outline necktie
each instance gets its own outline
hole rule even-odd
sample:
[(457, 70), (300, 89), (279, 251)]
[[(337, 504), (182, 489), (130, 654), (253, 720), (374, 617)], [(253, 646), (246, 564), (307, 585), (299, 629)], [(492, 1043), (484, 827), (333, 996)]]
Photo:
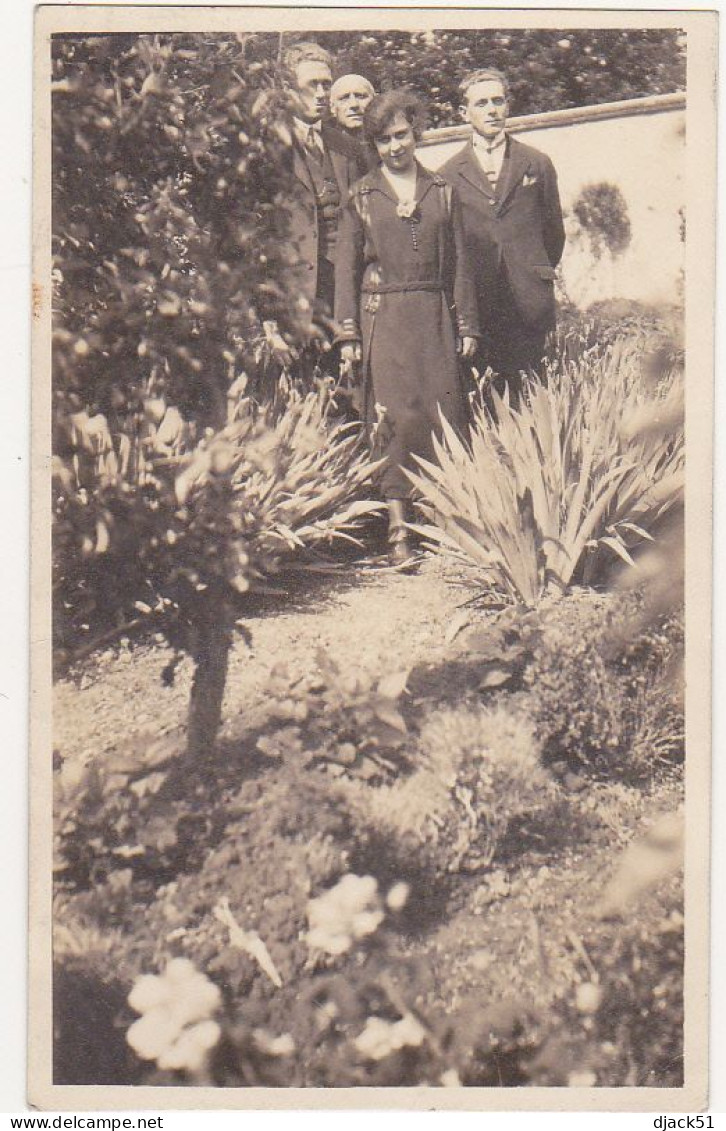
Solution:
[(313, 126), (310, 125), (305, 143), (305, 148), (309, 155), (313, 157), (315, 160), (320, 161), (322, 154), (321, 140), (318, 133)]
[(498, 178), (498, 174), (495, 165), (494, 148), (485, 148), (483, 152), (484, 156), (483, 167), (490, 185), (494, 190)]

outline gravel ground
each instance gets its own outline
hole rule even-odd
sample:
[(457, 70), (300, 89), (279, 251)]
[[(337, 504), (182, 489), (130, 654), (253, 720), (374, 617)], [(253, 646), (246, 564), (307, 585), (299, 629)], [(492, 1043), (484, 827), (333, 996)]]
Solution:
[[(223, 710), (223, 738), (235, 737), (241, 728), (259, 725), (265, 717), (267, 677), (273, 666), (285, 662), (293, 677), (309, 671), (320, 649), (343, 668), (374, 675), (447, 659), (446, 629), (471, 593), (460, 586), (452, 585), (438, 562), (428, 557), (416, 573), (407, 574), (388, 569), (354, 569), (349, 577), (312, 585), (306, 595), (299, 591), (283, 602), (277, 596), (260, 598), (256, 614), (244, 622), (251, 633), (251, 648), (239, 637), (232, 653)], [(172, 687), (163, 686), (160, 674), (173, 655), (161, 638), (153, 643), (122, 646), (90, 658), (57, 683), (54, 692), (54, 743), (64, 761), (87, 760), (131, 740), (168, 734), (184, 727), (192, 675), (191, 660), (181, 663)]]

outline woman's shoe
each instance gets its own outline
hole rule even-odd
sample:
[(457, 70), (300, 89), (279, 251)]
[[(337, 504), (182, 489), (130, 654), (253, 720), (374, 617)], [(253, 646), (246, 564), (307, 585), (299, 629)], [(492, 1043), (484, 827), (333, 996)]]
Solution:
[(393, 566), (401, 567), (408, 563), (413, 557), (406, 525), (406, 502), (401, 499), (392, 499), (388, 501), (389, 523), (389, 560)]
[(405, 535), (392, 540), (390, 544), (389, 556), (391, 564), (396, 567), (401, 567), (412, 564), (414, 559), (414, 555), (410, 544)]

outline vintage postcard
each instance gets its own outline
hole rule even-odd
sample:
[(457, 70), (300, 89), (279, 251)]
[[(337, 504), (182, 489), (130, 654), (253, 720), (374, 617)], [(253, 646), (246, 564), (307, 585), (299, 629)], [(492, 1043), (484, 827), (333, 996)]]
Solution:
[(715, 196), (716, 13), (684, 11), (85, 6), (41, 5), (36, 12), (34, 192), (32, 798), (29, 1102), (42, 1109), (351, 1108), (694, 1111), (708, 1103), (711, 522)]

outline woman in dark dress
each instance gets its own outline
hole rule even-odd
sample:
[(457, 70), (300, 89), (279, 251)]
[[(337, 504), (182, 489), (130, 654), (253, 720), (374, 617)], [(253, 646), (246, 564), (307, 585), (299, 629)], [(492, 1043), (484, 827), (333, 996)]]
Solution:
[(421, 106), (417, 98), (407, 91), (392, 91), (375, 98), (365, 112), (364, 129), (377, 148), (381, 164), (353, 187), (339, 227), (336, 263), (336, 312), (344, 366), (360, 361), (364, 386), (364, 411), (374, 455), (387, 458), (381, 476), (381, 488), (388, 503), (392, 559), (399, 565), (410, 559), (405, 522), (411, 485), (403, 470), (416, 470), (415, 456), (433, 458), (432, 434), (440, 430), (439, 410), (455, 428), (464, 429), (468, 409), (457, 362), (457, 344), (464, 357), (474, 353), (479, 332), (475, 291), (467, 263), (458, 201), (453, 189), (439, 176), (424, 169), (415, 159), (415, 146), (420, 134)]

